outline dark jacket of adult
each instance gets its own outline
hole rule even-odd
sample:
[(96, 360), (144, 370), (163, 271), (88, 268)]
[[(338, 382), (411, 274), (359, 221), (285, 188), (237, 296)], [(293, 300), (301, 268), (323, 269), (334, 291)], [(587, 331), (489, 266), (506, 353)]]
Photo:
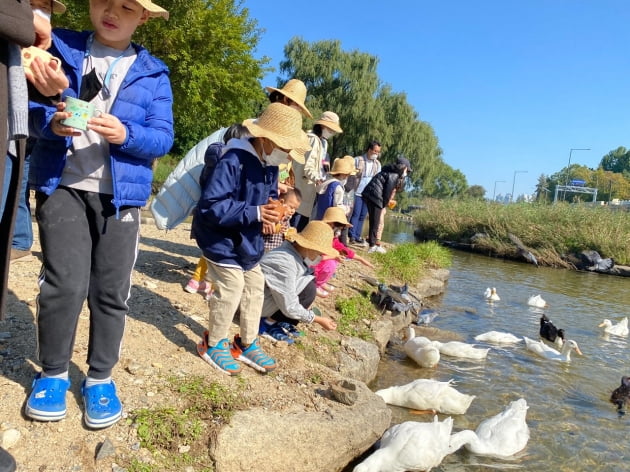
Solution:
[[(7, 66), (8, 62), (9, 46), (17, 44), (18, 46), (25, 47), (31, 46), (35, 40), (35, 34), (32, 9), (28, 0), (1, 0), (0, 5), (0, 164), (0, 192), (4, 191), (2, 187), (4, 180), (5, 161), (8, 147), (7, 138), (8, 82), (8, 73)], [(21, 140), (17, 143), (18, 159), (18, 165), (13, 166), (11, 181), (3, 214), (1, 215), (0, 228), (0, 319), (4, 318), (4, 313), (7, 295), (7, 283), (12, 242), (13, 226), (18, 203), (18, 186), (22, 179), (25, 145), (25, 140)]]
[(372, 179), (366, 186), (362, 192), (362, 197), (368, 205), (373, 205), (379, 208), (384, 208), (392, 197), (394, 190), (400, 187), (402, 183), (402, 174), (403, 170), (395, 164), (386, 164), (379, 173), (375, 175)]

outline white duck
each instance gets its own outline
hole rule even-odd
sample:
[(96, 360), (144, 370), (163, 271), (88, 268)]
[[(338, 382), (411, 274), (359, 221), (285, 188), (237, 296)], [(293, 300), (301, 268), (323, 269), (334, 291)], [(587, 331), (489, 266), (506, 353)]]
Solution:
[(485, 359), (487, 356), (490, 348), (478, 348), (474, 345), (456, 341), (451, 341), (443, 343), (438, 341), (432, 341), (434, 346), (437, 347), (441, 354), (453, 357), (480, 360)]
[(526, 348), (542, 357), (553, 360), (564, 362), (570, 362), (570, 355), (572, 350), (574, 350), (580, 355), (582, 355), (577, 343), (573, 340), (565, 341), (561, 353), (546, 344), (542, 341), (535, 341), (529, 338), (524, 337)]
[(540, 294), (537, 295), (528, 297), (528, 302), (527, 302), (529, 306), (537, 307), (540, 308), (544, 308), (548, 306), (546, 302), (541, 296)]
[(453, 452), (463, 445), (474, 454), (504, 459), (514, 455), (525, 448), (531, 435), (526, 421), (526, 415), (528, 407), (526, 400), (522, 398), (512, 402), (500, 413), (481, 422), (475, 431), (465, 430), (451, 436), (450, 450)]
[(497, 344), (514, 344), (518, 343), (522, 341), (522, 339), (512, 334), (507, 332), (493, 331), (489, 331), (476, 336), (475, 336), (474, 340), (481, 342), (487, 342)]
[(433, 422), (426, 423), (409, 421), (392, 426), (382, 436), (378, 449), (361, 463), (354, 467), (353, 472), (388, 472), (427, 471), (438, 466), (449, 452), (449, 445), (453, 423), (453, 419), (449, 417), (442, 422), (438, 422), (438, 417), (434, 416)]
[(485, 290), (484, 295), (487, 300), (494, 301), (498, 301), (501, 299), (498, 295), (495, 287), (489, 288), (491, 287), (489, 287)]
[(406, 330), (406, 341), (403, 347), (405, 353), (417, 363), (420, 367), (427, 368), (433, 368), (440, 362), (440, 351), (426, 338), (416, 336), (415, 329), (410, 325)]
[(461, 393), (451, 386), (452, 380), (447, 382), (442, 382), (430, 379), (418, 379), (407, 384), (399, 386), (394, 386), (376, 391), (375, 394), (381, 397), (387, 404), (420, 410), (433, 410), (445, 414), (464, 414), (467, 410), (475, 397)]
[(613, 324), (610, 320), (606, 319), (598, 326), (600, 327), (604, 327), (604, 333), (620, 336), (626, 336), (629, 334), (628, 323), (628, 318), (624, 317), (619, 323)]

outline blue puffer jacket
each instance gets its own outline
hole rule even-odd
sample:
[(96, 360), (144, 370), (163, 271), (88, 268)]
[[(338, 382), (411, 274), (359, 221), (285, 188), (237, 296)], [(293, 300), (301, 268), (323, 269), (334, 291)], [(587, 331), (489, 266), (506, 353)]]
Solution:
[[(151, 190), (153, 160), (166, 154), (172, 146), (174, 137), (172, 107), (173, 97), (166, 65), (143, 48), (134, 44), (138, 56), (126, 75), (110, 111), (127, 127), (127, 139), (120, 145), (110, 143), (111, 165), (114, 194), (113, 203), (117, 209), (123, 206), (145, 206)], [(29, 117), (31, 132), (37, 139), (30, 161), (29, 183), (32, 188), (50, 195), (59, 184), (66, 161), (66, 155), (73, 138), (56, 136), (50, 128), (50, 122), (56, 108), (30, 101)], [(53, 45), (49, 52), (62, 60), (63, 67), (70, 83), (69, 88), (64, 91), (63, 98), (67, 96), (77, 97), (81, 86), (83, 60), (90, 31), (76, 32), (67, 30), (55, 29), (53, 35)]]
[(262, 234), (262, 222), (259, 218), (258, 207), (267, 203), (269, 198), (277, 199), (278, 173), (278, 166), (263, 166), (254, 149), (247, 140), (232, 139), (227, 144), (223, 155), (202, 189), (202, 194), (193, 215), (192, 232), (205, 257), (215, 263), (249, 270), (258, 264), (264, 253), (264, 246)]

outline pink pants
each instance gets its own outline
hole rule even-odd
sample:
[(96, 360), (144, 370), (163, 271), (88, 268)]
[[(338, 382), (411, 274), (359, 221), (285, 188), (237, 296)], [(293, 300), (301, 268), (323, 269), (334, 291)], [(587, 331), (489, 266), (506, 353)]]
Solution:
[(333, 259), (321, 261), (314, 269), (315, 281), (316, 287), (320, 287), (326, 283), (334, 274), (339, 263), (336, 259)]

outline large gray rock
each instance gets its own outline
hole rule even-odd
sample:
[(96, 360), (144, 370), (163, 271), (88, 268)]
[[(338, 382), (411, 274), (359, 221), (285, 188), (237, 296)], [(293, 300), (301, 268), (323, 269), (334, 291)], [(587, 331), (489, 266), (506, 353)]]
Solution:
[(358, 338), (350, 337), (344, 337), (341, 343), (341, 350), (338, 355), (339, 363), (338, 369), (342, 376), (368, 383), (372, 381), (376, 376), (380, 359), (379, 348), (374, 344)]
[(223, 428), (212, 443), (210, 453), (215, 462), (215, 472), (253, 471), (278, 472), (335, 472), (341, 470), (378, 440), (390, 425), (391, 411), (381, 398), (372, 393), (363, 382), (352, 381), (356, 384), (357, 400), (352, 407), (331, 400), (329, 408), (324, 411), (299, 411), (283, 412), (255, 409), (236, 413), (228, 425)]

